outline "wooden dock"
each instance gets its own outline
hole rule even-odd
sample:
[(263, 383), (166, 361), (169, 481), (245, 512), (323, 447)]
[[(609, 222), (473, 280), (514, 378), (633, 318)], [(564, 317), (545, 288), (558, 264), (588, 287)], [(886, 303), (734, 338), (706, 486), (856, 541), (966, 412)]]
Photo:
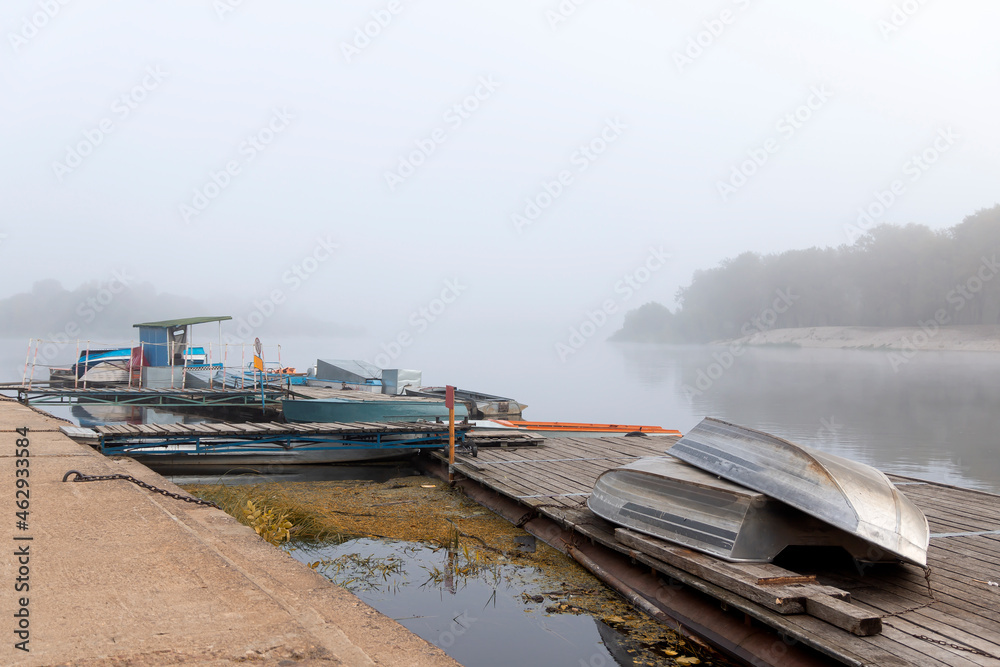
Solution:
[[(359, 422), (345, 423), (337, 422), (291, 423), (273, 422), (240, 422), (152, 424), (125, 424), (101, 425), (86, 429), (67, 427), (61, 428), (67, 435), (74, 436), (85, 435), (83, 431), (90, 431), (107, 441), (117, 440), (186, 438), (200, 436), (243, 439), (247, 438), (281, 436), (298, 437), (322, 435), (358, 435), (420, 433), (447, 433), (447, 424), (428, 422)], [(470, 429), (468, 425), (456, 424), (456, 432), (462, 433)]]
[[(528, 449), (500, 449), (481, 451), (477, 459), (463, 454), (456, 457), (455, 472), (509, 504), (515, 501), (523, 514), (519, 524), (535, 516), (549, 520), (574, 536), (545, 540), (566, 551), (569, 540), (602, 546), (628, 558), (638, 570), (649, 568), (714, 602), (713, 614), (721, 607), (741, 622), (728, 624), (717, 620), (702, 636), (735, 658), (759, 664), (927, 665), (940, 664), (963, 666), (1000, 665), (1000, 580), (1000, 496), (923, 481), (889, 476), (926, 515), (932, 532), (928, 554), (929, 571), (906, 564), (860, 565), (847, 558), (801, 558), (763, 567), (755, 581), (746, 576), (749, 570), (622, 530), (618, 534), (628, 545), (616, 538), (616, 527), (590, 512), (585, 504), (598, 474), (642, 456), (660, 456), (676, 439), (665, 437), (627, 438), (547, 438), (541, 446)], [(788, 598), (790, 588), (816, 586), (841, 592), (837, 615), (808, 608), (812, 593), (800, 588), (803, 605), (780, 607)], [(770, 629), (785, 645), (753, 643), (739, 636), (740, 624)], [(640, 592), (646, 600), (678, 618), (677, 611), (650, 590)], [(769, 585), (782, 582), (785, 592)], [(852, 625), (851, 616), (867, 623)], [(657, 553), (657, 544), (667, 548)]]
[[(67, 425), (59, 427), (61, 432), (79, 442), (92, 445), (104, 454), (111, 456), (124, 455), (139, 459), (150, 465), (213, 465), (323, 463), (355, 461), (411, 455), (423, 449), (447, 448), (449, 437), (448, 423), (438, 422), (337, 422), (291, 423), (273, 422), (213, 422), (161, 424), (109, 424), (85, 428)], [(480, 447), (520, 447), (537, 445), (542, 439), (531, 434), (471, 433), (472, 425), (459, 423), (454, 427), (458, 451), (476, 456)]]

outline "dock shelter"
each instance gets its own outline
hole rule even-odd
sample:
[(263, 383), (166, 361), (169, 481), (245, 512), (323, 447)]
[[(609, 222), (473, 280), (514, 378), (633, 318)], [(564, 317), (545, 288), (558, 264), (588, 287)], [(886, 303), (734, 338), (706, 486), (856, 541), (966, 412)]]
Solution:
[(222, 341), (221, 322), (231, 320), (231, 316), (211, 316), (209, 317), (194, 317), (135, 324), (133, 326), (139, 329), (139, 339), (147, 365), (157, 367), (184, 365), (184, 352), (191, 344), (191, 330), (192, 325), (214, 322), (218, 322), (220, 347)]

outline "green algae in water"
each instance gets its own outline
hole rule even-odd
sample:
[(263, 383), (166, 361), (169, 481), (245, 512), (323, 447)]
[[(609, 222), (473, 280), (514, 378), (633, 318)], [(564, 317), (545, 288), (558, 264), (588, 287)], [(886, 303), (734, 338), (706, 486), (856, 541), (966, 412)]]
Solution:
[(539, 541), (531, 554), (519, 549), (518, 540), (528, 534), (441, 482), (424, 477), (404, 477), (382, 482), (321, 482), (271, 483), (235, 487), (218, 484), (186, 487), (192, 492), (220, 503), (228, 512), (249, 501), (290, 517), (292, 541), (284, 546), (292, 556), (315, 569), (469, 667), (518, 664), (589, 666), (622, 665), (729, 664), (637, 611), (565, 555)]

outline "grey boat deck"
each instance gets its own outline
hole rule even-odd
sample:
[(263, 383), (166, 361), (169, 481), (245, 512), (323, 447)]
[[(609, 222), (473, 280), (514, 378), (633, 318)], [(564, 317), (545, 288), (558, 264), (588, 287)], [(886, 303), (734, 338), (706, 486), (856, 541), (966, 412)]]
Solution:
[[(887, 565), (855, 566), (842, 560), (818, 567), (795, 566), (795, 574), (816, 575), (818, 583), (850, 592), (853, 605), (881, 617), (882, 633), (872, 636), (856, 636), (807, 613), (783, 615), (685, 571), (644, 555), (636, 559), (740, 612), (841, 663), (849, 665), (1000, 665), (1000, 588), (987, 583), (1000, 581), (1000, 495), (889, 475), (902, 491), (926, 514), (932, 531), (928, 554), (929, 576), (913, 565)], [(585, 504), (598, 474), (639, 457), (661, 455), (675, 440), (671, 438), (558, 438), (548, 438), (539, 446), (527, 449), (481, 449), (478, 458), (457, 455), (455, 471), (461, 474), (601, 544), (636, 558), (637, 553), (615, 539), (615, 526), (592, 514)]]
[(400, 401), (440, 404), (445, 400), (436, 398), (412, 396), (401, 396), (388, 394), (374, 393), (358, 390), (292, 385), (287, 391), (292, 398), (309, 399), (327, 399), (331, 398), (346, 399), (354, 401), (367, 402)]

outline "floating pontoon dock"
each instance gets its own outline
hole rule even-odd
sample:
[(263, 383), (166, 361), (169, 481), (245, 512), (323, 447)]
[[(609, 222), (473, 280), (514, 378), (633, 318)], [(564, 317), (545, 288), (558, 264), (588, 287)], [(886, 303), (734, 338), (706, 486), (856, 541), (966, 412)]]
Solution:
[[(1000, 588), (994, 582), (1000, 579), (1000, 496), (896, 476), (889, 476), (926, 515), (932, 532), (928, 554), (929, 571), (909, 564), (863, 565), (847, 559), (811, 557), (784, 561), (781, 565), (750, 565), (729, 563), (624, 530), (594, 515), (585, 504), (598, 474), (643, 456), (661, 456), (675, 441), (669, 438), (560, 438), (547, 438), (540, 447), (482, 450), (477, 459), (458, 454), (455, 465), (459, 485), (470, 495), (583, 564), (604, 572), (633, 590), (633, 601), (661, 620), (710, 643), (730, 656), (757, 665), (960, 665), (1000, 665)], [(434, 473), (446, 473), (446, 455), (435, 451)]]
[(113, 387), (94, 387), (82, 388), (18, 385), (0, 385), (0, 390), (16, 392), (18, 401), (25, 404), (42, 406), (81, 403), (162, 407), (241, 407), (260, 408), (262, 404), (280, 408), (280, 400), (287, 395), (285, 390), (279, 388), (249, 389), (168, 389)]
[[(273, 422), (225, 423), (122, 425), (107, 425), (90, 428), (60, 427), (63, 433), (83, 442), (93, 442), (101, 452), (107, 455), (123, 455), (153, 460), (169, 459), (173, 462), (206, 463), (231, 462), (313, 463), (346, 459), (384, 458), (408, 453), (421, 448), (446, 447), (449, 437), (447, 424), (423, 423), (321, 423), (293, 424)], [(456, 441), (463, 444), (468, 425), (456, 427)]]

